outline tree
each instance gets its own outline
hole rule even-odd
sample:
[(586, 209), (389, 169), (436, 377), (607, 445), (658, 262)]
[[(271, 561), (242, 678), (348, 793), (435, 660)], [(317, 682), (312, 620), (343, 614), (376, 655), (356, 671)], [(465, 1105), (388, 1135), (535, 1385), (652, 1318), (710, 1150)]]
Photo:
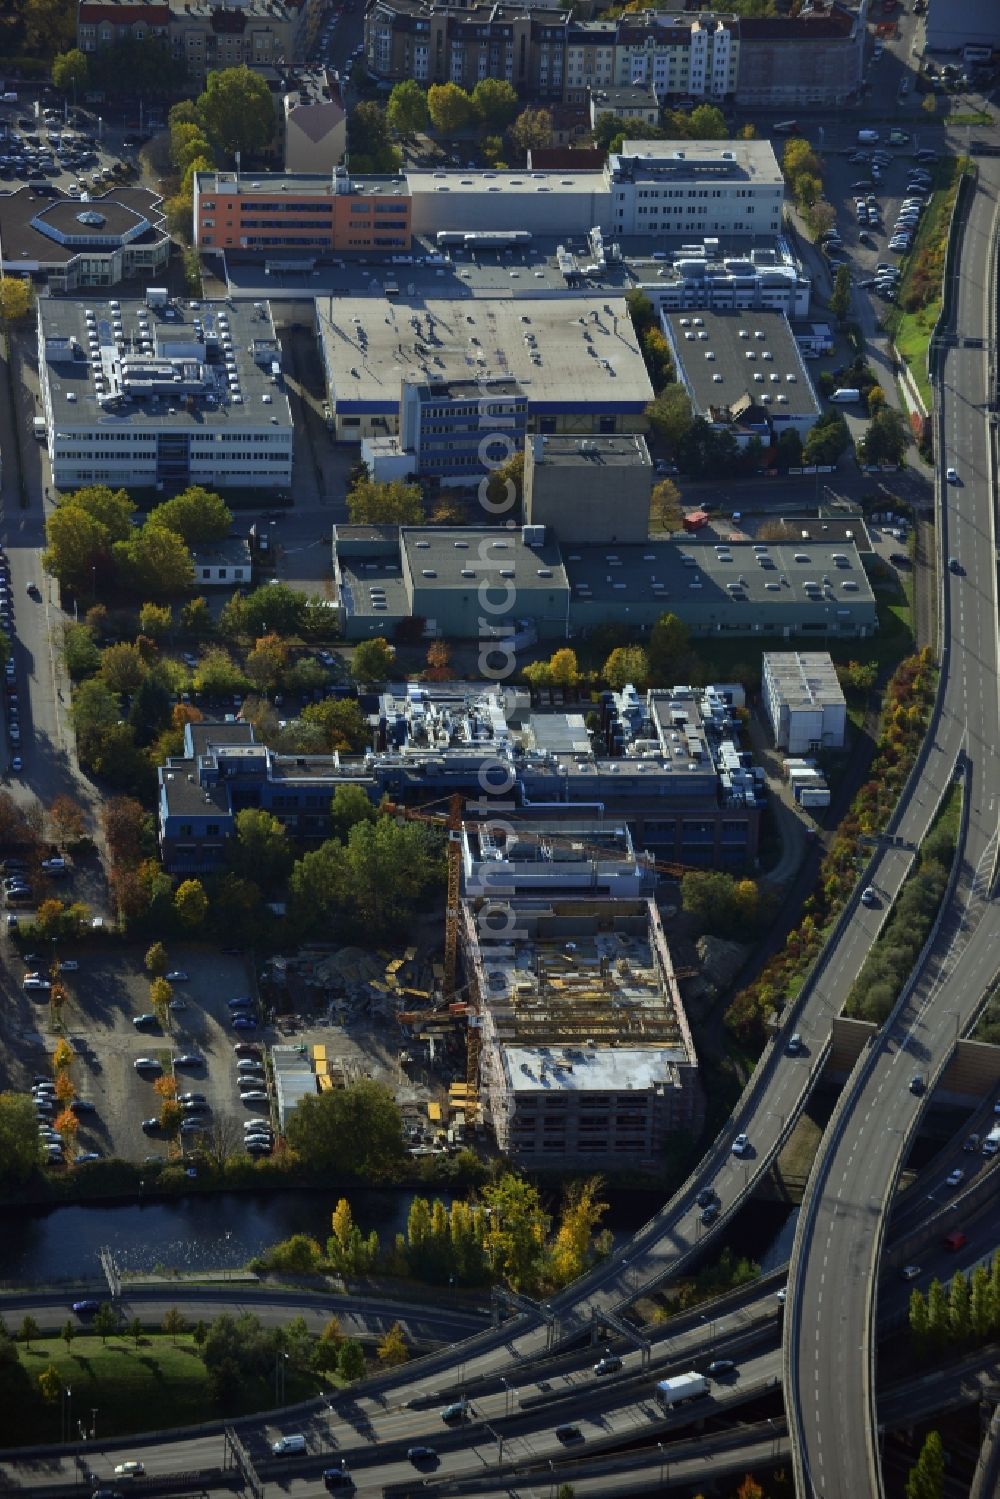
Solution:
[(27, 1313), (22, 1320), (19, 1331), (19, 1336), (28, 1348), (30, 1348), (32, 1341), (40, 1336), (40, 1328), (35, 1318)]
[(191, 486), (172, 498), (158, 505), (150, 512), (149, 523), (164, 527), (176, 533), (188, 544), (217, 540), (227, 536), (232, 525), (233, 515), (221, 496), (200, 486)]
[(934, 1278), (929, 1285), (927, 1296), (928, 1326), (928, 1339), (932, 1351), (939, 1351), (946, 1344), (948, 1332), (948, 1304), (943, 1287), (938, 1279)]
[(510, 128), (511, 142), (526, 155), (530, 151), (544, 148), (551, 145), (553, 134), (552, 116), (548, 109), (528, 107), (519, 115)]
[(392, 88), (386, 111), (387, 121), (390, 129), (401, 136), (409, 137), (427, 129), (430, 119), (426, 93), (415, 79), (407, 79)]
[(145, 678), (147, 667), (138, 646), (130, 642), (123, 642), (108, 646), (102, 653), (100, 673), (102, 679), (113, 693), (133, 693)]
[(728, 139), (729, 134), (724, 115), (721, 110), (714, 106), (704, 104), (696, 107), (688, 117), (691, 138), (697, 140), (723, 140)]
[(683, 386), (677, 382), (666, 386), (646, 408), (646, 416), (655, 432), (669, 444), (671, 451), (675, 452), (690, 430), (693, 420), (690, 400)]
[(374, 823), (361, 821), (351, 827), (346, 844), (333, 840), (308, 853), (294, 866), (290, 879), (293, 916), (305, 931), (317, 930), (339, 917), (360, 922), (371, 938), (387, 939), (398, 931), (411, 914), (414, 904), (440, 874), (440, 863), (436, 855), (440, 835), (414, 823), (399, 824), (385, 816)]
[(970, 1311), (970, 1330), (978, 1341), (985, 1340), (990, 1330), (993, 1312), (992, 1297), (989, 1271), (985, 1265), (980, 1265), (975, 1268), (972, 1277)]
[(945, 1459), (941, 1437), (937, 1431), (931, 1431), (926, 1438), (916, 1463), (907, 1477), (905, 1489), (906, 1499), (942, 1499), (944, 1491)]
[(803, 447), (802, 458), (806, 465), (821, 464), (833, 464), (850, 443), (850, 434), (846, 422), (840, 413), (827, 413), (820, 417), (807, 434)]
[(286, 829), (276, 816), (262, 809), (246, 808), (237, 813), (235, 821), (236, 836), (231, 846), (231, 863), (237, 872), (265, 887), (276, 885), (284, 880), (291, 866), (293, 856)]
[(841, 326), (846, 322), (850, 310), (851, 296), (851, 279), (850, 270), (847, 265), (842, 265), (837, 270), (829, 304), (830, 312)]
[(54, 1404), (60, 1397), (63, 1388), (61, 1375), (54, 1365), (50, 1364), (37, 1375), (38, 1387), (43, 1399), (49, 1404)]
[(25, 319), (30, 311), (33, 303), (33, 291), (31, 281), (18, 275), (7, 274), (0, 282), (0, 323), (7, 326)]
[(190, 879), (182, 882), (178, 887), (174, 896), (174, 909), (178, 918), (185, 927), (194, 928), (201, 926), (208, 911), (208, 899), (200, 880)]
[(340, 1347), (345, 1339), (339, 1319), (334, 1315), (327, 1320), (318, 1338), (314, 1357), (319, 1368), (326, 1370), (332, 1370), (337, 1368)]
[(968, 1278), (961, 1272), (956, 1272), (952, 1279), (949, 1292), (948, 1318), (950, 1331), (953, 1339), (961, 1343), (966, 1341), (969, 1335), (971, 1324), (971, 1296)]
[(305, 722), (322, 729), (327, 749), (359, 753), (370, 744), (371, 732), (362, 714), (356, 698), (340, 699), (328, 699), (316, 704), (311, 704), (303, 709), (302, 718)]
[(490, 1265), (507, 1283), (511, 1289), (527, 1295), (535, 1293), (542, 1282), (549, 1217), (543, 1210), (538, 1187), (511, 1173), (505, 1173), (494, 1183), (484, 1186), (482, 1196), (489, 1213), (484, 1243)]
[(671, 479), (664, 479), (655, 485), (651, 493), (650, 516), (651, 529), (673, 533), (682, 529), (684, 518), (680, 489)]
[(64, 586), (88, 591), (94, 597), (98, 581), (110, 573), (110, 537), (106, 527), (80, 507), (63, 503), (51, 512), (46, 522), (47, 545), (42, 556), (42, 566)]
[(109, 847), (113, 863), (130, 868), (138, 865), (144, 857), (155, 849), (155, 829), (150, 816), (138, 801), (130, 797), (116, 797), (104, 802), (101, 813), (104, 835)]
[(347, 508), (351, 524), (394, 525), (420, 525), (426, 520), (420, 486), (396, 481), (377, 483), (369, 479), (356, 482), (347, 495)]
[(68, 1145), (79, 1131), (79, 1120), (76, 1115), (71, 1109), (65, 1108), (54, 1120), (53, 1127)]
[(886, 398), (884, 389), (878, 384), (871, 386), (867, 393), (867, 402), (869, 413), (873, 418), (875, 414), (886, 405)]
[(245, 686), (246, 678), (227, 650), (220, 646), (211, 646), (202, 653), (192, 679), (195, 690), (210, 697), (228, 697)]
[(777, 461), (779, 468), (786, 470), (793, 468), (800, 467), (802, 463), (802, 438), (795, 428), (788, 428), (779, 435), (777, 443)]
[(288, 662), (289, 648), (286, 642), (278, 634), (269, 634), (260, 637), (247, 657), (244, 668), (248, 678), (260, 691), (274, 691), (280, 685)]
[(451, 652), (447, 642), (440, 640), (433, 640), (428, 648), (427, 655), (427, 664), (424, 676), (426, 680), (435, 681), (441, 681), (448, 680), (450, 673)]
[(409, 1357), (409, 1352), (403, 1328), (400, 1322), (396, 1320), (387, 1331), (377, 1347), (377, 1354), (380, 1364), (386, 1367), (392, 1367), (405, 1363)]
[(876, 411), (859, 446), (861, 456), (865, 464), (874, 465), (886, 463), (899, 465), (903, 462), (911, 435), (906, 421), (901, 412), (887, 405)]
[(75, 682), (95, 673), (100, 668), (101, 652), (92, 635), (85, 625), (68, 621), (63, 627), (63, 656), (67, 670)]
[(331, 804), (331, 820), (333, 837), (347, 843), (351, 829), (360, 823), (375, 823), (380, 815), (362, 786), (355, 784), (345, 784), (336, 788)]
[(102, 1344), (106, 1344), (107, 1338), (115, 1334), (117, 1330), (118, 1320), (115, 1310), (109, 1302), (103, 1302), (96, 1313), (93, 1323), (93, 1331), (100, 1336)]
[(647, 646), (650, 680), (656, 685), (672, 685), (676, 678), (676, 673), (689, 649), (689, 630), (673, 612), (661, 615), (652, 628)]
[(49, 808), (49, 817), (58, 841), (63, 845), (81, 840), (86, 833), (86, 819), (82, 808), (70, 797), (64, 794), (58, 794), (53, 800)]
[(428, 89), (427, 102), (431, 123), (438, 134), (452, 136), (464, 130), (470, 122), (474, 107), (467, 93), (454, 82), (433, 85)]
[(300, 633), (305, 622), (309, 602), (302, 593), (282, 583), (265, 584), (246, 596), (235, 594), (223, 610), (220, 622), (222, 633), (232, 638), (255, 638), (271, 632), (284, 636)]
[(555, 651), (548, 661), (532, 663), (524, 669), (523, 676), (532, 685), (557, 685), (566, 687), (576, 685), (580, 679), (579, 667), (575, 651), (568, 647), (563, 647)]
[(605, 662), (601, 673), (610, 688), (619, 691), (630, 684), (641, 690), (646, 684), (649, 672), (649, 663), (645, 650), (639, 646), (615, 648)]
[(172, 985), (163, 977), (154, 977), (150, 986), (150, 1004), (160, 1023), (165, 1026), (167, 1021), (170, 1002), (173, 996)]
[(607, 1204), (599, 1197), (603, 1184), (600, 1178), (592, 1178), (584, 1182), (571, 1184), (567, 1192), (559, 1226), (550, 1253), (549, 1279), (558, 1287), (566, 1286), (583, 1274), (591, 1262), (594, 1251), (594, 1231), (607, 1209)]
[(342, 1379), (349, 1382), (353, 1382), (364, 1377), (366, 1369), (364, 1354), (360, 1342), (353, 1338), (346, 1338), (340, 1348), (338, 1358), (338, 1371)]
[(176, 1346), (177, 1339), (186, 1329), (187, 1325), (185, 1317), (177, 1307), (168, 1310), (164, 1315), (161, 1325), (163, 1332), (170, 1337)]
[(60, 1038), (53, 1051), (52, 1058), (52, 1067), (54, 1075), (69, 1068), (76, 1058), (75, 1053), (70, 1045), (64, 1038)]
[(376, 1181), (392, 1181), (396, 1176), (404, 1158), (400, 1111), (390, 1091), (382, 1085), (370, 1080), (362, 1080), (343, 1089), (302, 1098), (287, 1118), (286, 1131), (289, 1146), (311, 1170), (336, 1171)]
[(127, 540), (114, 543), (113, 553), (122, 583), (140, 596), (152, 597), (173, 595), (188, 589), (193, 579), (193, 565), (187, 545), (176, 532), (148, 521)]
[(199, 640), (210, 634), (214, 628), (214, 623), (207, 600), (202, 596), (198, 596), (183, 604), (181, 611), (181, 628), (187, 634)]
[(85, 87), (88, 75), (88, 60), (86, 54), (78, 48), (71, 48), (68, 52), (57, 54), (53, 60), (51, 74), (53, 86), (61, 92), (68, 93), (72, 91), (75, 98), (77, 91)]
[(6, 1185), (18, 1185), (28, 1180), (41, 1163), (41, 1146), (32, 1100), (26, 1094), (0, 1093), (0, 1181)]
[(360, 642), (355, 648), (351, 666), (352, 674), (357, 681), (365, 683), (381, 682), (387, 680), (395, 664), (395, 650), (383, 637), (376, 637), (369, 640)]
[(399, 166), (400, 154), (390, 141), (387, 111), (374, 101), (362, 101), (348, 115), (348, 145), (352, 172), (392, 173)]
[(232, 158), (237, 151), (248, 157), (259, 154), (270, 144), (275, 131), (275, 113), (273, 100), (265, 78), (246, 66), (209, 72), (204, 91), (197, 100), (197, 111), (209, 140), (216, 150)]
[(516, 90), (510, 82), (494, 78), (484, 78), (479, 81), (472, 90), (471, 98), (476, 114), (486, 129), (501, 133), (513, 120), (519, 111), (519, 98)]
[(521, 512), (523, 496), (525, 456), (522, 448), (514, 453), (502, 464), (491, 472), (486, 486), (485, 497), (481, 497), (481, 503), (491, 521), (498, 524), (504, 521), (517, 519)]
[(160, 978), (165, 976), (168, 966), (168, 957), (166, 949), (162, 942), (156, 941), (146, 951), (144, 962), (145, 968), (152, 978)]
[(126, 1336), (130, 1337), (133, 1341), (136, 1348), (138, 1348), (142, 1340), (143, 1332), (143, 1325), (140, 1317), (134, 1316), (128, 1323), (125, 1329)]

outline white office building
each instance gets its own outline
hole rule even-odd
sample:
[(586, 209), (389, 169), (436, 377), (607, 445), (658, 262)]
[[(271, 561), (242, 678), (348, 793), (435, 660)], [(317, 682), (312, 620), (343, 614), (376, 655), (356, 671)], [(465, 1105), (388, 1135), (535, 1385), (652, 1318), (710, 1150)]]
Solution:
[(782, 172), (769, 141), (625, 141), (620, 153), (609, 156), (606, 172), (611, 192), (611, 232), (615, 237), (654, 234), (703, 236), (773, 236), (780, 232), (784, 191)]
[(762, 699), (777, 747), (796, 755), (822, 749), (844, 748), (846, 727), (846, 704), (833, 661), (829, 653), (788, 651), (763, 653)]
[(281, 374), (281, 352), (268, 305), (178, 301), (159, 288), (147, 288), (145, 301), (39, 299), (37, 314), (39, 374), (53, 484), (61, 490), (92, 484), (173, 491), (187, 486), (281, 488), (289, 486), (292, 474), (292, 417)]

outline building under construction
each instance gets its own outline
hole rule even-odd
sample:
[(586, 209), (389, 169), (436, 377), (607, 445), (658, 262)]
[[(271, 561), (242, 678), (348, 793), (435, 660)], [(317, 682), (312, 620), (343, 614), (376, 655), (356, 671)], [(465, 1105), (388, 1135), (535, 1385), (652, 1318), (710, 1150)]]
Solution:
[(503, 1153), (524, 1162), (651, 1165), (661, 1157), (668, 1136), (679, 1128), (696, 1133), (701, 1121), (702, 1098), (696, 1054), (679, 993), (678, 981), (655, 903), (649, 896), (621, 899), (555, 892), (462, 900), (461, 937), (466, 983), (477, 1013), (479, 1094), (482, 1117)]

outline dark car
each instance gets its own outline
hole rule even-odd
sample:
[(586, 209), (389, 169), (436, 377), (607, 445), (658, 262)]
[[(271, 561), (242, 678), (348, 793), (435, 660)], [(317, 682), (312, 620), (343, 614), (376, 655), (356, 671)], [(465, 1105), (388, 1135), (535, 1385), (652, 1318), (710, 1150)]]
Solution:
[(593, 1367), (593, 1373), (598, 1376), (609, 1374), (620, 1371), (622, 1367), (622, 1360), (620, 1356), (614, 1355), (604, 1355)]
[(236, 1056), (240, 1058), (251, 1059), (261, 1059), (261, 1050), (260, 1046), (253, 1043), (249, 1043), (241, 1042), (236, 1044), (233, 1049)]
[(697, 1194), (696, 1203), (699, 1208), (705, 1208), (711, 1205), (715, 1201), (716, 1195), (714, 1189), (706, 1187)]
[(925, 1083), (922, 1075), (916, 1074), (911, 1079), (909, 1085), (909, 1090), (914, 1094), (919, 1096), (925, 1091)]
[(714, 1203), (705, 1208), (701, 1215), (701, 1223), (705, 1226), (709, 1226), (717, 1220), (720, 1211), (719, 1206)]
[(245, 1031), (257, 1029), (257, 1022), (253, 1017), (245, 1014), (237, 1014), (233, 1021), (234, 1029)]
[(582, 1439), (582, 1434), (578, 1426), (572, 1423), (563, 1423), (554, 1428), (554, 1433), (557, 1439), (564, 1443), (574, 1442)]
[(94, 1299), (83, 1299), (72, 1303), (71, 1310), (79, 1316), (96, 1314), (100, 1308), (100, 1302)]
[(416, 1464), (436, 1463), (438, 1459), (435, 1448), (428, 1445), (415, 1445), (407, 1449), (407, 1459)]
[(197, 1054), (192, 1053), (190, 1054), (182, 1054), (175, 1057), (174, 1062), (174, 1067), (193, 1068), (204, 1066), (204, 1058)]
[(353, 1491), (355, 1487), (353, 1477), (347, 1472), (340, 1468), (331, 1468), (323, 1471), (322, 1476), (325, 1487), (332, 1491)]
[(718, 1359), (711, 1362), (706, 1369), (706, 1373), (709, 1377), (718, 1378), (733, 1373), (736, 1367), (735, 1362), (730, 1359)]

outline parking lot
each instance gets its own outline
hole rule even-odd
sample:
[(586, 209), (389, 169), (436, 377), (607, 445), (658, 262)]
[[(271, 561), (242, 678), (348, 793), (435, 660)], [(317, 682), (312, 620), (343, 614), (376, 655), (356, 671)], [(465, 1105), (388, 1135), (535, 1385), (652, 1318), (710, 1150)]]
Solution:
[(72, 197), (97, 196), (131, 175), (129, 160), (135, 154), (131, 144), (125, 151), (125, 159), (112, 151), (103, 140), (103, 128), (87, 120), (84, 125), (67, 124), (62, 110), (48, 108), (36, 118), (33, 106), (7, 104), (0, 113), (0, 175), (6, 191), (15, 191), (23, 184), (28, 184), (37, 192), (58, 190)]
[[(157, 1076), (175, 1070), (179, 1091), (202, 1094), (209, 1107), (202, 1111), (209, 1143), (234, 1149), (242, 1136), (244, 1120), (269, 1115), (268, 1105), (241, 1103), (234, 1043), (265, 1043), (273, 1038), (265, 1031), (235, 1031), (227, 1001), (237, 996), (255, 996), (252, 973), (243, 955), (220, 953), (198, 947), (170, 946), (171, 971), (182, 971), (189, 976), (173, 985), (174, 999), (184, 1007), (170, 1010), (168, 1025), (133, 1026), (133, 1018), (150, 1011), (149, 978), (143, 966), (143, 951), (97, 941), (80, 946), (79, 954), (59, 953), (80, 967), (62, 976), (71, 995), (63, 1013), (63, 1030), (78, 1054), (71, 1073), (83, 1106), (76, 1149), (136, 1161), (168, 1155), (168, 1142), (157, 1132), (144, 1134), (141, 1121), (158, 1116), (162, 1099), (153, 1086)], [(59, 1036), (51, 1026), (47, 991), (25, 992), (21, 985), (25, 964), (9, 950), (4, 975), (6, 991), (2, 1027), (3, 1087), (22, 1090), (29, 1086), (32, 1077), (51, 1073), (51, 1054)], [(158, 1065), (154, 1069), (136, 1071), (135, 1060), (144, 1056)], [(200, 1061), (179, 1066), (175, 1059), (189, 1054)], [(185, 1134), (181, 1139), (192, 1145), (199, 1137)]]

